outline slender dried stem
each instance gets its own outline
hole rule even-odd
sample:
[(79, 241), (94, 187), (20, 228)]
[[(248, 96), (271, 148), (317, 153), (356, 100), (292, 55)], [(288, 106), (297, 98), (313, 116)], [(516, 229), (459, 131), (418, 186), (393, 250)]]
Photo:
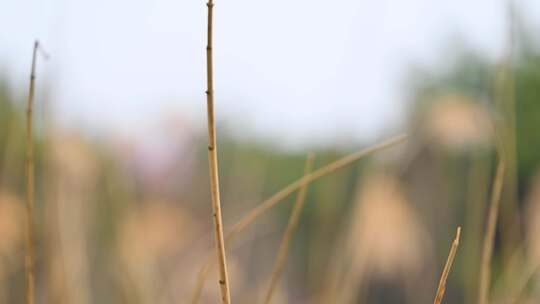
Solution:
[(491, 276), (491, 269), (490, 269), (492, 257), (494, 240), (495, 236), (499, 206), (506, 166), (504, 161), (501, 156), (497, 165), (496, 173), (492, 190), (486, 229), (483, 245), (481, 262), (480, 267), (478, 304), (487, 304), (489, 287)]
[(442, 273), (440, 279), (436, 295), (434, 300), (434, 304), (441, 304), (443, 299), (446, 287), (446, 282), (450, 272), (454, 259), (458, 249), (460, 239), (461, 231), (461, 227), (457, 228), (456, 236), (453, 242), (445, 265)]
[(298, 189), (320, 178), (346, 166), (351, 163), (376, 152), (403, 142), (407, 139), (407, 135), (399, 135), (383, 142), (346, 156), (328, 165), (318, 169), (302, 177), (281, 190), (255, 208), (242, 219), (233, 226), (226, 236), (227, 239), (230, 239), (251, 224), (254, 220)]
[(227, 304), (231, 303), (230, 296), (230, 291), (226, 260), (225, 245), (223, 230), (220, 196), (218, 166), (216, 138), (216, 131), (214, 109), (213, 67), (212, 43), (213, 33), (213, 1), (209, 0), (207, 4), (208, 10), (208, 26), (206, 54), (207, 60), (207, 89), (206, 93), (207, 97), (208, 133), (208, 154), (213, 214), (218, 262), (219, 264), (219, 283), (221, 294), (222, 303)]
[[(240, 232), (246, 228), (260, 216), (284, 199), (297, 190), (310, 183), (316, 180), (348, 165), (358, 160), (395, 145), (400, 144), (406, 141), (408, 136), (405, 134), (401, 134), (357, 152), (350, 154), (335, 161), (306, 175), (290, 184), (269, 198), (253, 209), (237, 223), (232, 228), (226, 235), (225, 241), (230, 241)], [(195, 288), (191, 303), (195, 304), (199, 301), (206, 278), (211, 268), (213, 259), (208, 258), (198, 274)]]
[[(514, 0), (507, 0), (505, 4), (507, 17), (507, 28), (506, 41), (501, 56), (496, 64), (494, 72), (493, 94), (494, 104), (500, 115), (500, 119), (497, 124), (497, 129), (500, 139), (500, 151), (504, 153), (505, 169), (504, 184), (500, 199), (501, 203), (498, 222), (506, 229), (501, 229), (500, 233), (501, 247), (501, 266), (503, 269), (509, 267), (508, 263), (515, 250), (519, 248), (519, 241), (523, 233), (521, 230), (522, 224), (521, 214), (519, 210), (518, 181), (517, 163), (516, 114), (517, 105), (516, 96), (516, 80), (513, 61), (514, 55), (514, 35), (516, 32), (516, 4)], [(513, 278), (507, 278), (512, 282)]]
[[(305, 202), (308, 184), (303, 185), (299, 191), (289, 219), (288, 224), (281, 242), (275, 264), (271, 276), (269, 285), (264, 299), (264, 303), (267, 304), (271, 303), (273, 294), (285, 265), (289, 249), (290, 243), (296, 230), (300, 217), (303, 206)], [(312, 169), (314, 160), (314, 154), (310, 153), (306, 160), (304, 172), (304, 176), (310, 173)]]
[(33, 219), (34, 196), (34, 170), (33, 147), (33, 124), (32, 120), (34, 93), (35, 89), (36, 67), (36, 62), (37, 52), (39, 48), (39, 42), (36, 40), (34, 44), (31, 68), (26, 117), (26, 127), (27, 131), (26, 138), (26, 226), (25, 237), (26, 241), (25, 264), (26, 286), (26, 304), (34, 304), (34, 247), (33, 240), (34, 238), (33, 231), (34, 217)]

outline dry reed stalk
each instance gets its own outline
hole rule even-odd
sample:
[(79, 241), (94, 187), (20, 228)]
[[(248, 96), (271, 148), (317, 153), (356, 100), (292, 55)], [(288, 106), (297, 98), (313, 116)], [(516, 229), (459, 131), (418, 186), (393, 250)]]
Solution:
[(461, 227), (457, 228), (456, 236), (452, 244), (447, 260), (440, 278), (436, 295), (434, 300), (434, 304), (441, 304), (443, 299), (446, 287), (446, 282), (449, 274), (456, 254), (458, 249), (461, 233)]
[(407, 135), (399, 135), (383, 142), (369, 147), (365, 149), (346, 156), (336, 161), (316, 170), (309, 174), (305, 175), (301, 178), (290, 184), (259, 205), (250, 212), (242, 219), (234, 225), (226, 235), (226, 239), (228, 240), (234, 237), (238, 233), (254, 222), (255, 219), (284, 199), (295, 191), (310, 183), (343, 167), (351, 163), (376, 152), (403, 142), (407, 139)]
[[(488, 194), (490, 183), (490, 161), (484, 157), (475, 156), (468, 171), (467, 178), (467, 188), (465, 220), (465, 227), (467, 227), (467, 232), (462, 241), (463, 263), (459, 266), (465, 270), (463, 277), (465, 286), (473, 286), (477, 284), (478, 280), (478, 270), (476, 269), (480, 256), (481, 248), (482, 244), (477, 241), (482, 239), (483, 227), (483, 223), (477, 219), (483, 218), (483, 211), (485, 204), (485, 198)], [(471, 303), (477, 301), (477, 290), (474, 288), (466, 288), (464, 295), (464, 302)]]
[(485, 235), (483, 246), (480, 266), (478, 304), (487, 304), (489, 287), (491, 276), (491, 271), (490, 267), (492, 258), (493, 247), (497, 223), (498, 212), (506, 165), (501, 156), (500, 156), (497, 167), (492, 190)]
[(507, 32), (503, 51), (496, 65), (494, 73), (493, 95), (496, 109), (500, 112), (501, 118), (498, 124), (498, 131), (500, 135), (501, 146), (504, 150), (505, 169), (504, 184), (500, 199), (502, 202), (499, 217), (500, 225), (506, 227), (500, 231), (502, 268), (509, 267), (508, 263), (515, 250), (519, 248), (519, 241), (524, 233), (521, 231), (522, 223), (519, 204), (518, 189), (517, 155), (516, 122), (516, 83), (513, 60), (514, 56), (514, 45), (516, 29), (516, 13), (514, 0), (506, 0)]
[(26, 292), (26, 304), (34, 304), (34, 241), (33, 230), (34, 220), (33, 216), (34, 196), (34, 170), (33, 147), (33, 123), (32, 119), (34, 94), (35, 89), (36, 67), (36, 62), (37, 52), (39, 48), (39, 42), (36, 40), (34, 44), (31, 67), (30, 79), (27, 108), (26, 113), (26, 167), (26, 222), (25, 241), (26, 245), (25, 260)]
[[(271, 303), (273, 294), (285, 265), (289, 249), (290, 243), (296, 230), (300, 217), (303, 206), (305, 202), (308, 184), (305, 184), (299, 191), (294, 205), (285, 231), (279, 248), (276, 260), (269, 283), (268, 289), (265, 296), (264, 301), (265, 304)], [(309, 153), (306, 161), (304, 171), (304, 176), (310, 173), (312, 169), (314, 160), (314, 153)]]
[(214, 111), (213, 64), (212, 43), (213, 33), (213, 0), (209, 0), (207, 4), (208, 10), (208, 20), (207, 43), (206, 51), (207, 63), (207, 89), (206, 93), (207, 97), (208, 133), (208, 153), (211, 191), (213, 215), (217, 253), (219, 268), (219, 283), (221, 294), (222, 304), (228, 304), (231, 302), (230, 297), (230, 292), (225, 249), (225, 242), (223, 234), (223, 228), (221, 207), (220, 196), (217, 151), (215, 118)]
[[(316, 180), (348, 165), (358, 160), (395, 145), (405, 142), (409, 136), (405, 134), (401, 134), (384, 141), (343, 157), (298, 179), (270, 197), (252, 210), (232, 227), (232, 229), (226, 234), (225, 241), (231, 241), (238, 233), (242, 231), (257, 219), (261, 215), (297, 190), (310, 183)], [(211, 268), (213, 259), (209, 257), (201, 269), (198, 273), (193, 296), (191, 302), (193, 304), (198, 304), (206, 278)]]

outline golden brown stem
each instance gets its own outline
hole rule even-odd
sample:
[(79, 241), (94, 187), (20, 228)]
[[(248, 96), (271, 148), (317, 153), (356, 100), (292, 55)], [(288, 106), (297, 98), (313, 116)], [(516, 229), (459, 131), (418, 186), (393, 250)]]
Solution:
[(517, 154), (516, 105), (516, 83), (513, 60), (514, 54), (514, 37), (516, 21), (515, 6), (514, 0), (507, 0), (506, 5), (507, 21), (508, 23), (506, 39), (504, 49), (495, 67), (494, 74), (493, 95), (496, 108), (501, 116), (497, 125), (500, 138), (501, 152), (504, 152), (505, 170), (504, 183), (501, 195), (501, 205), (498, 217), (501, 226), (506, 227), (500, 231), (501, 249), (501, 267), (504, 269), (510, 266), (509, 264), (512, 254), (520, 247), (519, 241), (522, 235), (522, 222), (519, 204), (518, 189)]
[(258, 217), (284, 199), (295, 191), (306, 185), (351, 163), (362, 158), (370, 155), (376, 152), (403, 142), (407, 139), (407, 135), (399, 135), (390, 139), (357, 152), (346, 156), (328, 165), (318, 169), (302, 177), (281, 190), (255, 208), (242, 219), (233, 226), (226, 236), (227, 240), (231, 239), (239, 232), (243, 230), (253, 222)]
[[(306, 175), (290, 184), (269, 198), (253, 209), (237, 223), (232, 228), (226, 235), (226, 241), (232, 240), (238, 233), (242, 231), (257, 219), (261, 215), (294, 192), (304, 186), (320, 178), (346, 166), (358, 160), (395, 145), (405, 142), (408, 136), (405, 134), (401, 134), (357, 152), (350, 154), (335, 161)], [(211, 268), (213, 259), (208, 258), (198, 274), (195, 288), (191, 303), (194, 304), (198, 303), (201, 295), (205, 280)]]
[(497, 165), (496, 173), (492, 190), (486, 229), (483, 245), (480, 268), (478, 304), (487, 304), (488, 298), (489, 286), (491, 279), (491, 269), (490, 269), (492, 257), (494, 241), (497, 223), (498, 212), (506, 165), (501, 155)]
[(208, 10), (208, 38), (206, 50), (207, 64), (207, 89), (206, 93), (207, 97), (208, 133), (208, 154), (211, 189), (212, 204), (218, 262), (219, 266), (219, 283), (221, 294), (222, 304), (228, 304), (231, 302), (230, 297), (230, 292), (225, 249), (225, 243), (224, 239), (220, 197), (217, 153), (215, 120), (214, 109), (213, 69), (212, 43), (213, 31), (213, 1), (209, 0), (207, 4)]
[(32, 119), (35, 79), (35, 73), (37, 52), (39, 47), (39, 42), (36, 40), (34, 44), (31, 69), (27, 108), (26, 115), (26, 126), (27, 130), (26, 143), (26, 218), (26, 229), (25, 233), (26, 243), (25, 264), (26, 284), (26, 304), (34, 304), (34, 275), (33, 228), (34, 221), (33, 217), (34, 195), (34, 179), (33, 140), (33, 126)]
[[(289, 219), (288, 224), (279, 248), (275, 264), (272, 272), (268, 289), (264, 299), (264, 304), (270, 304), (273, 294), (285, 265), (289, 249), (290, 243), (298, 225), (302, 209), (305, 201), (308, 185), (307, 183), (301, 187), (299, 191)], [(306, 160), (304, 171), (304, 176), (310, 173), (312, 169), (314, 160), (314, 154), (310, 153)]]
[(456, 236), (452, 244), (447, 260), (440, 278), (436, 295), (434, 300), (434, 304), (441, 304), (443, 299), (446, 287), (446, 282), (454, 260), (459, 244), (461, 232), (461, 227), (457, 228)]

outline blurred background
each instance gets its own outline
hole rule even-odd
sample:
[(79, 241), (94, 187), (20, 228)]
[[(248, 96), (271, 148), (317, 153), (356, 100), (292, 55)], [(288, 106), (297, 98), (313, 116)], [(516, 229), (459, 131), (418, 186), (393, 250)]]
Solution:
[[(396, 134), (409, 133), (408, 142), (365, 158), (310, 184), (302, 214), (273, 303), (429, 303), (433, 298), (457, 226), (462, 226), (462, 239), (444, 297), (448, 303), (477, 303), (480, 256), (496, 164), (496, 145), (499, 140), (508, 156), (493, 258), (490, 298), (492, 303), (539, 303), (540, 284), (537, 275), (540, 259), (540, 4), (533, 0), (499, 1), (351, 1), (227, 1), (215, 1), (215, 73), (218, 146), (225, 232), (259, 203), (302, 176), (307, 152), (315, 152), (315, 169)], [(205, 79), (206, 4), (202, 1), (109, 1), (21, 0), (3, 4), (0, 15), (0, 303), (23, 303), (24, 296), (25, 111), (33, 42), (37, 37), (50, 58), (38, 57), (34, 116), (36, 272), (36, 303), (190, 303), (199, 271), (214, 248), (207, 159)], [(233, 303), (261, 303), (295, 198), (294, 194), (269, 211), (227, 245)], [(212, 270), (202, 292), (200, 303), (218, 303), (217, 271)]]

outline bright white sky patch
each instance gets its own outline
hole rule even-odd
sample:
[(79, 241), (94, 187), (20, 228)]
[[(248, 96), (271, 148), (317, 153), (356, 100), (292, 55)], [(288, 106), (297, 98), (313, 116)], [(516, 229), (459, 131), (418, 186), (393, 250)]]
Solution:
[[(439, 61), (449, 40), (456, 32), (495, 59), (502, 48), (506, 28), (506, 0), (453, 1), (439, 0), (374, 1), (342, 0), (289, 0), (255, 1), (223, 0), (215, 3), (215, 83), (218, 120), (230, 126), (238, 133), (266, 138), (279, 138), (282, 143), (334, 143), (344, 138), (370, 139), (399, 126), (405, 104), (402, 86), (405, 68), (411, 61), (429, 64)], [(202, 0), (115, 0), (76, 1), (60, 0), (17, 0), (6, 3), (0, 13), (0, 65), (19, 88), (26, 88), (33, 39), (38, 36), (51, 54), (51, 61), (40, 65), (41, 86), (46, 81), (51, 85), (57, 116), (65, 123), (103, 132), (119, 129), (137, 134), (150, 122), (176, 111), (187, 120), (205, 127), (205, 70), (206, 6)], [(540, 20), (540, 4), (533, 0), (517, 2), (527, 20)]]

